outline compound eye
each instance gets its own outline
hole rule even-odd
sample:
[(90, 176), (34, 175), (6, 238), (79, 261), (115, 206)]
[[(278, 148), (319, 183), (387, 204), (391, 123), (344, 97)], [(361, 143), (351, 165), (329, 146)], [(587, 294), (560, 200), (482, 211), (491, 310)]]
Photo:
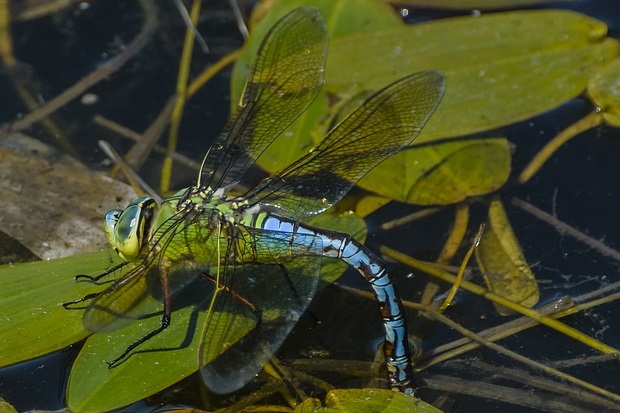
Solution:
[(108, 241), (111, 246), (115, 247), (116, 243), (116, 239), (115, 230), (121, 215), (123, 211), (121, 210), (111, 210), (106, 214), (105, 218), (104, 231), (106, 235)]
[(147, 243), (151, 233), (154, 214), (157, 207), (156, 201), (149, 197), (144, 197), (136, 200), (130, 204), (122, 211), (118, 215), (118, 211), (110, 211), (106, 216), (106, 234), (111, 244), (122, 258), (128, 261), (133, 261), (139, 258), (143, 246)]

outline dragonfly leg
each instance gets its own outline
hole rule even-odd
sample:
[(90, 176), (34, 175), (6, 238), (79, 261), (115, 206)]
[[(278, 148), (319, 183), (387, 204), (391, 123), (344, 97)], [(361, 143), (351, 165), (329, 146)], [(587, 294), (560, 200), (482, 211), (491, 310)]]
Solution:
[(72, 309), (80, 309), (87, 308), (90, 304), (90, 303), (82, 305), (83, 306), (76, 306), (76, 304), (85, 303), (83, 302), (89, 301), (97, 297), (102, 293), (100, 292), (96, 292), (98, 293), (92, 293), (85, 296), (81, 298), (71, 301), (63, 303), (62, 304), (63, 308), (71, 310)]
[(101, 282), (97, 282), (101, 279), (115, 272), (128, 264), (128, 262), (123, 262), (118, 264), (104, 272), (96, 276), (92, 276), (83, 274), (79, 274), (74, 277), (75, 281), (80, 282), (85, 281), (83, 282), (88, 282), (99, 285), (115, 281), (113, 280)]
[(122, 354), (113, 360), (106, 362), (109, 368), (113, 368), (123, 360), (137, 347), (151, 339), (166, 329), (170, 325), (171, 319), (171, 297), (170, 288), (168, 280), (168, 273), (166, 269), (162, 268), (160, 270), (160, 278), (162, 287), (162, 291), (164, 299), (164, 310), (163, 312), (160, 326), (147, 334), (127, 347)]

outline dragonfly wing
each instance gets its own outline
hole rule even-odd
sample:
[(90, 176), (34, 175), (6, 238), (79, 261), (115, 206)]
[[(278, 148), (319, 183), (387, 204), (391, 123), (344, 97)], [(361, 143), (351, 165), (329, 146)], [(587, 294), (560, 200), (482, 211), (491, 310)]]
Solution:
[(259, 49), (247, 81), (241, 103), (222, 132), (210, 148), (203, 162), (197, 186), (210, 187), (214, 189), (227, 187), (238, 182), (269, 145), (308, 108), (317, 95), (323, 83), (325, 62), (327, 53), (327, 29), (321, 14), (315, 8), (298, 8), (283, 17), (269, 32)]
[(126, 326), (154, 311), (154, 306), (146, 300), (149, 295), (145, 268), (140, 265), (134, 265), (129, 272), (115, 281), (111, 285), (95, 298), (86, 310), (83, 317), (84, 326), (91, 332), (105, 332), (114, 331)]
[(260, 183), (248, 196), (250, 204), (259, 203), (277, 208), (297, 219), (323, 212), (337, 202), (368, 172), (384, 160), (410, 145), (420, 132), (440, 102), (445, 88), (443, 75), (435, 70), (410, 75), (395, 82), (374, 94), (330, 131), (322, 141), (309, 153), (277, 174)]
[[(317, 287), (320, 264), (320, 257), (294, 257), (320, 245), (320, 239), (315, 236), (295, 236), (294, 241), (290, 233), (251, 229), (253, 242), (245, 244), (251, 249), (257, 261), (265, 262), (224, 267), (220, 279), (222, 288), (217, 295), (204, 330), (200, 356), (201, 371), (205, 384), (215, 393), (230, 393), (242, 387), (254, 377), (272, 357), (310, 303)], [(289, 257), (282, 256), (281, 252), (289, 249)]]

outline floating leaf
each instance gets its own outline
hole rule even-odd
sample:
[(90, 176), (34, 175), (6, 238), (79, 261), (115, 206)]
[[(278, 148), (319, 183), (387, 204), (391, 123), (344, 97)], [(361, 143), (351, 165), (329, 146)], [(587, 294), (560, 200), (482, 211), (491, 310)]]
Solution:
[(407, 150), (404, 154), (391, 162), (390, 174), (393, 178), (385, 179), (375, 174), (369, 174), (360, 182), (360, 186), (370, 189), (374, 192), (392, 199), (422, 205), (445, 205), (457, 203), (469, 198), (493, 192), (502, 186), (509, 177), (511, 169), (511, 158), (508, 140), (502, 138), (479, 138), (445, 141), (422, 146), (417, 146)]
[(377, 210), (389, 203), (390, 199), (383, 197), (370, 194), (363, 197), (355, 204), (355, 214), (361, 217), (366, 217)]
[[(606, 36), (606, 25), (576, 12), (553, 11), (523, 11), (443, 20), (370, 33), (353, 34), (333, 39), (328, 57), (326, 84), (328, 92), (339, 95), (352, 96), (365, 89), (374, 90), (406, 74), (428, 69), (436, 69), (445, 72), (447, 87), (443, 100), (414, 144), (420, 144), (435, 139), (471, 134), (517, 122), (549, 110), (582, 93), (594, 72), (618, 56), (618, 42)], [(397, 179), (402, 180), (403, 165), (411, 164), (409, 151), (402, 151), (374, 169), (360, 185), (366, 189), (399, 199), (404, 193), (400, 186), (394, 193), (385, 191), (385, 183)]]
[(4, 400), (5, 399), (0, 398), (0, 412), (5, 413), (17, 413), (17, 411), (11, 404)]
[(288, 0), (266, 2), (264, 7), (258, 6), (252, 16), (252, 27), (251, 34), (244, 45), (242, 54), (234, 66), (231, 87), (231, 105), (233, 110), (238, 101), (249, 72), (249, 66), (253, 60), (260, 44), (269, 30), (278, 20), (289, 12), (299, 7), (309, 6), (317, 8), (321, 13), (327, 23), (330, 34), (330, 39), (351, 33), (368, 31), (373, 32), (379, 29), (385, 29), (404, 24), (398, 14), (388, 5), (372, 0)]
[[(407, 5), (421, 7), (471, 10), (474, 9), (484, 9), (513, 8), (539, 4), (551, 3), (551, 0), (401, 0), (397, 2), (400, 5)], [(576, 0), (559, 0), (562, 1), (568, 2)]]
[(369, 33), (356, 33), (331, 40), (327, 64), (326, 85), (328, 92), (340, 95), (352, 96), (365, 89), (376, 90), (392, 81), (411, 73), (431, 69), (442, 71), (446, 77), (447, 88), (443, 101), (415, 143), (422, 143), (431, 139), (466, 135), (517, 122), (549, 110), (582, 93), (594, 73), (618, 55), (618, 42), (606, 36), (607, 28), (602, 22), (574, 12), (557, 10), (521, 11), (483, 15), (479, 17), (459, 17)]
[[(500, 200), (496, 199), (490, 203), (488, 215), (488, 222), (476, 251), (476, 259), (489, 289), (493, 292), (503, 297), (525, 306), (532, 307), (538, 302), (539, 292), (535, 277), (527, 263), (507, 217), (503, 206)], [(505, 307), (496, 305), (498, 312), (503, 315), (512, 314)]]
[[(592, 75), (618, 55), (618, 42), (606, 36), (607, 26), (594, 19), (571, 11), (547, 10), (543, 11), (522, 11), (484, 15), (480, 17), (460, 17), (407, 26), (393, 24), (389, 29), (371, 30), (334, 36), (330, 39), (325, 88), (331, 94), (345, 98), (364, 92), (377, 90), (394, 80), (417, 71), (435, 69), (443, 71), (447, 79), (447, 91), (439, 107), (414, 144), (421, 144), (435, 139), (467, 135), (511, 124), (547, 111), (582, 93)], [(369, 173), (359, 186), (393, 199), (405, 200), (416, 190), (402, 185), (416, 182), (415, 175), (408, 177), (406, 168), (415, 164), (416, 156), (407, 150), (392, 157)], [(311, 146), (311, 119), (317, 119), (322, 109), (314, 107), (301, 130), (287, 132), (294, 140), (278, 139), (269, 150), (269, 171), (285, 167), (295, 154), (291, 147), (299, 147), (301, 154)], [(241, 82), (237, 73), (232, 90), (240, 89)], [(470, 182), (472, 186), (484, 187), (485, 183)], [(398, 183), (387, 190), (387, 182)], [(440, 192), (442, 188), (433, 188), (431, 192)], [(452, 193), (444, 202), (456, 197)], [(476, 158), (469, 168), (475, 168)]]
[(594, 77), (588, 87), (588, 93), (590, 97), (597, 106), (601, 108), (603, 118), (609, 124), (615, 127), (620, 127), (620, 59), (616, 59), (598, 72)]
[(329, 392), (326, 397), (325, 407), (322, 406), (320, 401), (316, 399), (307, 399), (295, 409), (293, 413), (442, 413), (440, 410), (420, 400), (407, 395), (389, 390), (375, 389), (351, 389), (349, 390), (334, 390)]
[(66, 310), (61, 304), (100, 290), (101, 286), (93, 288), (92, 284), (74, 281), (74, 275), (97, 272), (112, 266), (117, 255), (110, 252), (99, 252), (53, 260), (0, 267), (0, 277), (2, 284), (0, 291), (0, 308), (8, 309), (0, 320), (0, 366), (10, 365), (59, 350), (80, 340), (90, 334), (82, 325), (82, 310)]
[[(89, 337), (75, 362), (70, 375), (67, 391), (67, 404), (71, 411), (80, 412), (92, 411), (96, 412), (113, 410), (137, 401), (164, 389), (199, 369), (198, 352), (201, 338), (199, 333), (206, 319), (205, 303), (204, 299), (210, 295), (209, 284), (196, 282), (192, 287), (193, 297), (184, 296), (182, 307), (172, 313), (172, 322), (168, 328), (139, 347), (124, 361), (110, 370), (105, 362), (115, 359), (129, 346), (149, 332), (159, 327), (161, 320), (160, 314), (135, 322), (120, 330), (110, 333), (97, 333)], [(247, 326), (237, 326), (233, 327), (238, 334), (237, 340), (249, 331)], [(200, 301), (200, 293), (205, 294)], [(155, 300), (151, 296), (147, 300)]]

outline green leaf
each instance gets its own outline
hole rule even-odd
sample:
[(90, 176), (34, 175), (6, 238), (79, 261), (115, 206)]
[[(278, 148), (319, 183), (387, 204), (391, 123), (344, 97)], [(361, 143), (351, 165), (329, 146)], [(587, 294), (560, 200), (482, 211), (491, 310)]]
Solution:
[(439, 142), (421, 146), (416, 146), (407, 150), (395, 159), (390, 161), (390, 168), (383, 174), (369, 174), (360, 181), (359, 186), (392, 199), (422, 205), (446, 205), (460, 202), (468, 198), (483, 195), (499, 189), (508, 179), (511, 169), (511, 160), (509, 144), (505, 138), (477, 138)]
[[(536, 280), (525, 258), (511, 226), (501, 201), (497, 199), (490, 203), (488, 215), (488, 223), (476, 249), (476, 259), (489, 289), (496, 294), (528, 307), (534, 306), (539, 301), (539, 292)], [(512, 313), (504, 307), (495, 305), (500, 314), (506, 315)]]
[(0, 398), (0, 413), (17, 413), (17, 411), (11, 404), (4, 400), (5, 399)]
[[(425, 7), (468, 10), (477, 9), (483, 9), (514, 8), (532, 5), (549, 3), (551, 0), (400, 0), (399, 4), (404, 5), (408, 5), (420, 7)], [(561, 1), (569, 2), (574, 0), (558, 0)]]
[[(343, 96), (353, 96), (364, 90), (375, 90), (394, 80), (413, 72), (430, 69), (442, 70), (445, 74), (447, 87), (443, 100), (415, 143), (416, 145), (438, 139), (472, 134), (517, 122), (549, 110), (582, 93), (593, 74), (618, 55), (618, 42), (605, 36), (607, 28), (603, 23), (583, 15), (568, 11), (550, 10), (546, 11), (524, 11), (484, 15), (480, 17), (461, 17), (368, 33), (357, 33), (333, 39), (328, 56), (326, 86), (327, 92)], [(368, 174), (377, 183), (389, 182), (403, 175), (403, 165), (409, 165), (414, 157), (406, 150), (392, 157)], [(388, 194), (381, 185), (372, 184), (364, 187), (391, 197), (402, 198), (402, 187)]]
[(433, 139), (471, 134), (523, 120), (556, 107), (584, 91), (591, 76), (601, 67), (618, 55), (618, 42), (606, 36), (607, 27), (601, 22), (574, 12), (555, 10), (541, 11), (523, 11), (454, 18), (369, 33), (358, 33), (331, 40), (327, 64), (326, 85), (328, 92), (351, 97), (364, 89), (376, 90), (390, 82), (414, 72), (431, 69), (443, 71), (446, 77), (447, 89), (441, 104), (415, 143), (420, 143)]
[(326, 395), (325, 407), (322, 406), (320, 401), (316, 399), (307, 399), (294, 410), (294, 413), (442, 413), (440, 410), (420, 400), (407, 395), (389, 390), (377, 389), (352, 389), (350, 390), (337, 390), (331, 391)]
[[(394, 80), (414, 72), (429, 69), (442, 70), (447, 78), (447, 91), (439, 107), (416, 141), (416, 145), (438, 139), (477, 133), (523, 120), (549, 110), (582, 93), (592, 75), (618, 55), (618, 43), (606, 35), (606, 26), (597, 20), (569, 11), (547, 10), (543, 11), (522, 11), (484, 15), (480, 17), (461, 17), (408, 26), (392, 24), (389, 29), (371, 30), (367, 27), (362, 31), (331, 37), (325, 85), (328, 93), (344, 98), (379, 89)], [(407, 168), (413, 167), (419, 158), (412, 148), (397, 154), (370, 172), (361, 184), (364, 188), (390, 198), (426, 204), (435, 202), (444, 204), (464, 199), (455, 191), (436, 201), (425, 199), (416, 202), (418, 189), (405, 186), (418, 183), (415, 166), (410, 176)], [(320, 101), (299, 121), (304, 127), (289, 130), (285, 135), (294, 139), (277, 140), (259, 162), (270, 171), (281, 168), (310, 147), (312, 133), (319, 131), (311, 126), (321, 115), (325, 102), (322, 95)], [(497, 183), (467, 181), (462, 178), (457, 186), (469, 185), (480, 189), (476, 194), (486, 193), (481, 188), (497, 189)], [(500, 165), (507, 156), (498, 154), (498, 159), (489, 161)], [(241, 85), (243, 77), (238, 72), (233, 85)], [(441, 192), (444, 188), (427, 188), (426, 193)], [(470, 158), (472, 169), (479, 159)]]
[[(149, 332), (160, 326), (161, 318), (160, 314), (135, 322), (120, 330), (110, 333), (97, 333), (89, 337), (75, 362), (70, 375), (67, 391), (67, 403), (72, 412), (99, 412), (113, 410), (140, 400), (168, 387), (199, 369), (198, 353), (201, 340), (202, 327), (206, 321), (205, 301), (200, 300), (200, 294), (209, 295), (207, 283), (196, 283), (192, 288), (195, 297), (183, 297), (183, 303), (175, 303), (181, 307), (173, 312), (171, 325), (161, 333), (140, 346), (124, 361), (110, 370), (105, 362), (115, 359), (129, 346)], [(251, 326), (238, 324), (231, 329), (237, 333), (237, 340), (250, 330)], [(210, 331), (211, 336), (218, 333)], [(238, 316), (235, 321), (240, 322)]]
[(281, 139), (279, 139), (280, 144), (271, 145), (267, 148), (259, 159), (258, 164), (265, 170), (271, 173), (275, 173), (287, 165), (291, 164), (301, 156), (311, 150), (314, 146), (312, 136), (316, 129), (317, 125), (324, 116), (327, 111), (327, 98), (323, 90), (321, 91), (309, 108), (284, 132)]
[(111, 266), (116, 258), (109, 252), (100, 252), (60, 259), (0, 267), (0, 277), (2, 284), (0, 291), (0, 308), (8, 309), (0, 321), (0, 367), (13, 364), (47, 354), (61, 349), (82, 339), (90, 334), (82, 325), (82, 310), (66, 310), (61, 304), (102, 289), (103, 287), (73, 280), (75, 275), (96, 272)]
[(285, 0), (267, 2), (268, 7), (259, 8), (253, 13), (251, 34), (245, 43), (240, 57), (234, 66), (231, 84), (231, 109), (235, 108), (239, 100), (253, 60), (260, 44), (267, 33), (279, 19), (297, 7), (310, 6), (317, 8), (325, 18), (330, 34), (330, 39), (350, 33), (390, 28), (395, 26), (404, 24), (396, 12), (387, 5), (371, 0)]
[(599, 71), (593, 78), (588, 88), (588, 94), (595, 104), (601, 109), (603, 117), (608, 124), (615, 127), (620, 127), (620, 59), (615, 59), (610, 64)]

